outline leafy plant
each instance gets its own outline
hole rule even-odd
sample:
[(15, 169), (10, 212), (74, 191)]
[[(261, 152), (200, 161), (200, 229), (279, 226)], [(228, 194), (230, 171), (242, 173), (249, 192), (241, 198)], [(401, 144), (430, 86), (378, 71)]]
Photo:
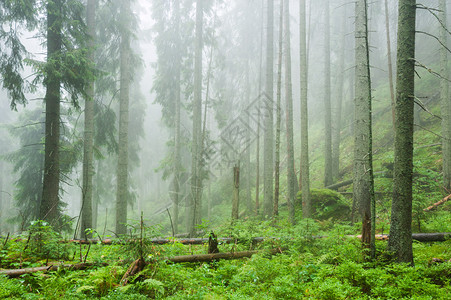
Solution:
[(25, 243), (24, 253), (26, 256), (39, 258), (52, 259), (68, 259), (69, 255), (70, 245), (68, 244), (61, 243), (62, 237), (59, 233), (55, 231), (51, 225), (45, 221), (37, 220), (38, 221), (33, 221), (28, 229), (28, 236), (26, 244)]

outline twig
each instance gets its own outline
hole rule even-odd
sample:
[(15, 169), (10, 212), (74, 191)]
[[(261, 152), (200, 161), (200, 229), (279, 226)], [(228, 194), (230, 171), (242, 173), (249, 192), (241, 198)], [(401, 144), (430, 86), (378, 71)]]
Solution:
[(451, 53), (451, 50), (444, 44), (443, 43), (439, 38), (434, 35), (431, 34), (423, 31), (416, 31), (417, 33), (421, 33), (431, 37), (435, 39), (440, 43), (442, 47), (446, 49), (447, 51)]
[(85, 255), (83, 263), (86, 263), (87, 258), (91, 247), (91, 243), (89, 243), (88, 249), (86, 255)]
[(166, 208), (167, 213), (168, 213), (171, 225), (172, 231), (172, 236), (175, 236), (175, 232), (173, 223), (171, 215), (168, 208)]
[(108, 209), (107, 207), (106, 209), (105, 220), (103, 232), (102, 236), (105, 236), (106, 229), (107, 223)]
[(422, 126), (417, 124), (414, 124), (414, 126), (416, 126), (423, 130), (427, 131), (438, 137), (443, 138), (444, 138), (444, 137), (430, 130), (429, 130)]
[(430, 111), (427, 108), (420, 99), (415, 96), (411, 96), (413, 99), (414, 97), (414, 102), (421, 108), (426, 112), (430, 114), (430, 115), (439, 119), (442, 120), (442, 118), (441, 117), (434, 114)]
[(418, 4), (416, 5), (417, 9), (424, 9), (428, 11), (437, 19), (441, 26), (441, 27), (445, 29), (448, 34), (451, 34), (451, 33), (447, 28), (446, 24), (444, 24), (440, 17), (434, 12), (442, 12), (441, 10), (428, 7), (422, 4)]
[[(441, 79), (443, 79), (449, 82), (451, 82), (451, 80), (442, 76), (437, 72), (434, 71), (430, 68), (429, 68), (417, 60), (416, 59), (412, 59), (415, 63), (415, 65), (422, 68), (426, 70), (430, 73)], [(421, 78), (419, 75), (418, 76)]]
[(8, 241), (10, 235), (9, 231), (8, 233), (4, 243), (3, 242), (3, 247), (4, 249)]

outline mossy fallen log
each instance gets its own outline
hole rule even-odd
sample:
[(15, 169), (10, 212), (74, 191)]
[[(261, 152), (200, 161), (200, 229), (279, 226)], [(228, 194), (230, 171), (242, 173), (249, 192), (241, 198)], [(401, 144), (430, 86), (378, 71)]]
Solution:
[(217, 253), (207, 254), (189, 255), (185, 255), (166, 258), (167, 261), (175, 263), (187, 263), (206, 262), (210, 262), (215, 260), (224, 259), (238, 259), (243, 258), (250, 257), (255, 254), (260, 253), (266, 253), (270, 255), (274, 255), (278, 253), (282, 253), (282, 249), (276, 248), (277, 249), (265, 250), (243, 251), (239, 252)]
[(27, 274), (38, 272), (43, 272), (56, 271), (61, 268), (66, 268), (70, 270), (84, 270), (90, 267), (98, 265), (103, 266), (107, 265), (106, 263), (102, 264), (86, 263), (81, 263), (77, 264), (65, 264), (45, 266), (40, 267), (28, 268), (17, 269), (5, 270), (0, 270), (0, 275), (5, 275), (12, 278), (18, 277), (22, 275)]

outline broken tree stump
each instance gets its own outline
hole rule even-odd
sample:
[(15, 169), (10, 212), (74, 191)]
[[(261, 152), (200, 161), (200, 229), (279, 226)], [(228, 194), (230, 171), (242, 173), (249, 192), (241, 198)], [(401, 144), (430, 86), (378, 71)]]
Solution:
[(218, 248), (218, 239), (216, 235), (215, 235), (213, 231), (210, 234), (208, 241), (208, 253), (210, 254), (214, 253), (218, 253), (220, 252)]

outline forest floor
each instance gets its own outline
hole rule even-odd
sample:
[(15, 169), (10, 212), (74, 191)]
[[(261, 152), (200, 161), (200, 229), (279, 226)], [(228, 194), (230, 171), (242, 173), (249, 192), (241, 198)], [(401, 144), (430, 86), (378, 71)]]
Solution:
[[(262, 251), (247, 258), (196, 263), (172, 263), (169, 258), (176, 256), (207, 253), (207, 245), (185, 245), (174, 240), (165, 245), (150, 244), (150, 237), (105, 245), (98, 243), (90, 245), (63, 242), (53, 239), (39, 240), (38, 236), (49, 237), (49, 228), (41, 228), (29, 239), (23, 237), (19, 240), (10, 239), (3, 244), (0, 257), (1, 268), (14, 269), (55, 264), (78, 264), (85, 261), (92, 264), (85, 269), (75, 270), (64, 266), (52, 271), (26, 274), (16, 278), (0, 275), (0, 299), (146, 299), (150, 298), (165, 299), (448, 299), (451, 292), (451, 240), (432, 243), (414, 242), (415, 265), (393, 264), (388, 259), (385, 241), (377, 241), (377, 258), (373, 261), (365, 261), (359, 239), (347, 236), (358, 233), (359, 225), (351, 226), (334, 223), (311, 221), (300, 221), (296, 226), (292, 226), (282, 219), (278, 221), (244, 221), (218, 228), (218, 237), (228, 236), (241, 241), (236, 243), (219, 243), (218, 248), (221, 253), (253, 250), (278, 249), (277, 254)], [(146, 264), (143, 270), (128, 278), (128, 283), (124, 284), (123, 277), (132, 262), (142, 254)], [(273, 237), (260, 243), (252, 243), (253, 236)], [(313, 235), (327, 235), (329, 238), (311, 239)]]

